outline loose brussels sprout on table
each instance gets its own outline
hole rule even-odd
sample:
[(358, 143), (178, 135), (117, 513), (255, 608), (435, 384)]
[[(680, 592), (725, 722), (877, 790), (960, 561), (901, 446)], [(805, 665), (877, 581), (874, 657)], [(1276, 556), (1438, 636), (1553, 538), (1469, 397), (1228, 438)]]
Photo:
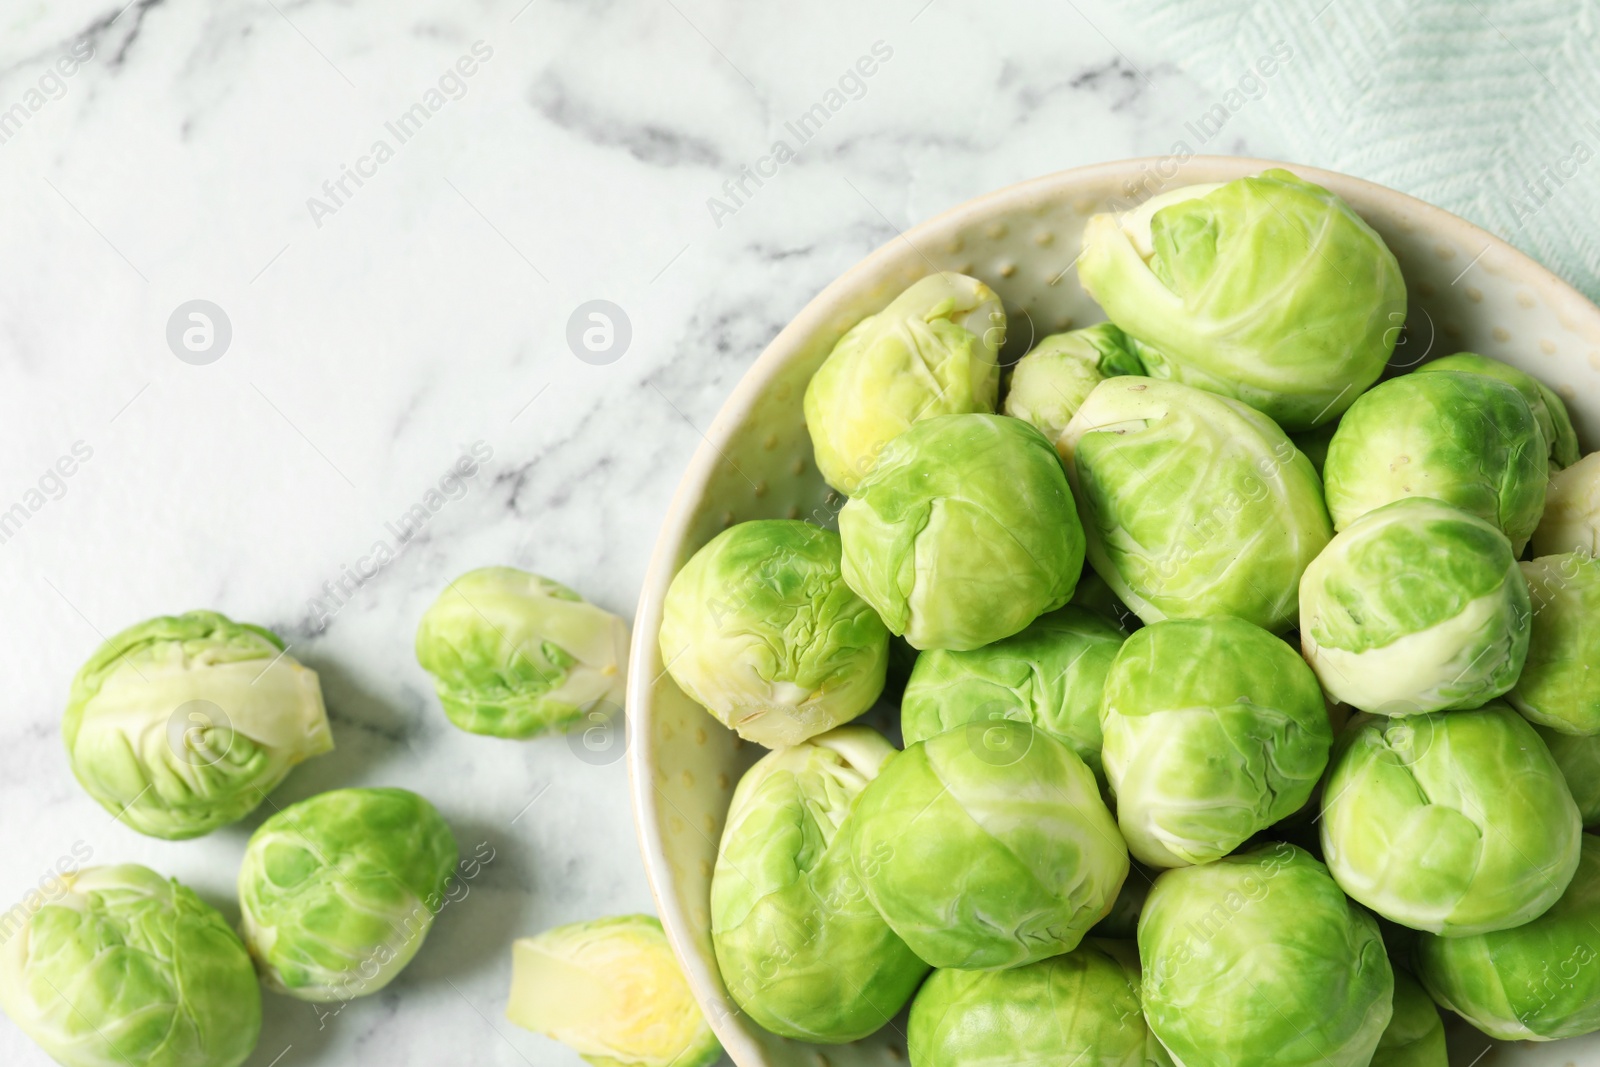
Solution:
[(830, 486), (854, 497), (889, 442), (921, 419), (949, 414), (994, 412), (1000, 377), (999, 350), (1005, 339), (1006, 319), (1000, 300), (989, 286), (965, 275), (947, 272), (927, 276), (907, 289), (879, 313), (862, 320), (840, 340), (806, 389), (804, 408), (818, 469)]
[(223, 916), (184, 886), (137, 864), (86, 869), (63, 877), (63, 891), (0, 941), (0, 1009), (63, 1067), (137, 1064), (146, 1067), (239, 1067), (256, 1047), (261, 1025), (261, 993), (248, 953)]
[(884, 687), (889, 634), (875, 612), (848, 586), (842, 573), (840, 535), (799, 520), (759, 520), (733, 525), (699, 550), (673, 579), (664, 604), (660, 643), (664, 665), (681, 689), (746, 739), (773, 747), (795, 744), (857, 717), (871, 706)]
[(287, 655), (283, 641), (265, 628), (235, 622), (215, 612), (197, 611), (178, 616), (154, 618), (126, 629), (105, 642), (75, 676), (62, 727), (73, 774), (93, 798), (125, 824), (142, 833), (166, 839), (193, 839), (251, 813), (299, 762), (334, 748), (316, 674)]
[(623, 620), (583, 600), (577, 593), (551, 580), (510, 567), (488, 567), (469, 572), (451, 583), (422, 617), (415, 639), (417, 661), (434, 676), (436, 691), (450, 721), (467, 732), (516, 739), (573, 726), (601, 701), (620, 708), (626, 677), (628, 630)]
[(721, 1047), (696, 1003), (657, 919), (641, 914), (566, 925), (513, 943), (513, 974), (506, 1015), (514, 1024), (564, 1043), (596, 1067), (708, 1067), (721, 1057)]
[(1423, 936), (1417, 947), (1419, 977), (1436, 1000), (1489, 1035), (1506, 1040), (1551, 1041), (1600, 1031), (1600, 838), (1584, 834), (1577, 871), (1557, 901), (1540, 915), (1515, 928), (1465, 937)]
[(1356, 721), (1342, 736), (1325, 789), (1321, 838), (1327, 865), (1343, 891), (1386, 918), (1410, 928), (1457, 937), (1508, 929), (1536, 918), (1560, 897), (1578, 864), (1582, 820), (1558, 766), (1531, 726), (1507, 706), (1497, 703), (1481, 709), (1392, 719), (1377, 717)]
[(1528, 586), (1532, 610), (1527, 658), (1517, 684), (1508, 692), (1507, 700), (1530, 721), (1560, 732), (1581, 735), (1600, 734), (1600, 560), (1579, 552), (1541, 558), (1520, 565)]
[(851, 860), (848, 817), (855, 800), (896, 751), (881, 735), (866, 727), (846, 726), (765, 756), (742, 777), (728, 812), (711, 888), (711, 935), (724, 983), (739, 1006), (764, 1028), (787, 1037), (822, 1043), (850, 1042), (880, 1029), (906, 1003), (928, 968), (893, 932), (866, 897)]
[(1586, 456), (1571, 466), (1553, 475), (1547, 487), (1545, 511), (1530, 541), (1535, 557), (1577, 552), (1600, 557), (1600, 451)]
[(1302, 650), (1328, 695), (1361, 710), (1382, 715), (1406, 715), (1478, 707), (1513, 688), (1528, 651), (1530, 603), (1528, 589), (1505, 534), (1486, 520), (1435, 500), (1407, 497), (1368, 512), (1339, 534), (1307, 569), (1300, 588)]
[(911, 746), (888, 762), (857, 801), (851, 834), (855, 866), (871, 903), (912, 950), (931, 966), (994, 970), (1018, 966), (1072, 950), (1094, 924), (1107, 914), (1128, 871), (1127, 850), (1089, 769), (1068, 747), (1027, 723), (1003, 719), (970, 723)]
[(1280, 843), (1204, 864), (1167, 871), (1154, 884), (1139, 922), (1138, 945), (1143, 967), (1143, 1004), (1149, 1027), (1183, 1067), (1366, 1067), (1392, 1014), (1393, 972), (1373, 917), (1350, 903), (1322, 865), (1301, 849)]
[(1220, 618), (1156, 622), (1130, 636), (1117, 655), (1105, 683), (1102, 717), (1105, 771), (1117, 800), (1117, 820), (1133, 857), (1153, 867), (1173, 867), (1213, 861), (1303, 806), (1326, 765), (1333, 733), (1314, 674), (1290, 645), (1256, 626), (1235, 618)]
[(1105, 378), (1145, 373), (1126, 336), (1112, 323), (1102, 323), (1095, 326), (1043, 338), (1013, 366), (1002, 410), (1035, 426), (1054, 443), (1091, 391)]
[(929, 651), (919, 656), (901, 701), (902, 738), (909, 745), (967, 723), (1003, 718), (1028, 721), (1071, 747), (1102, 781), (1100, 707), (1106, 675), (1126, 635), (1114, 623), (1084, 609), (1068, 606), (1040, 617), (1019, 633), (973, 651)]
[(351, 788), (322, 793), (278, 811), (250, 837), (238, 878), (243, 937), (268, 987), (302, 1000), (317, 1002), (346, 1001), (378, 991), (391, 982), (416, 954), (441, 907), (458, 859), (456, 839), (436, 808), (417, 794), (397, 788)]
[(1015, 634), (1043, 613), (1063, 606), (1074, 592), (1084, 559), (1084, 536), (1065, 475), (1050, 443), (1028, 423), (1007, 416), (972, 414), (927, 418), (888, 443), (873, 471), (839, 513), (844, 578), (894, 632), (919, 649), (971, 650)]
[(1275, 632), (1288, 628), (1297, 616), (1296, 592), (1302, 574), (1332, 534), (1316, 475), (1308, 461), (1271, 420), (1240, 402), (1172, 382), (1128, 377), (1106, 380), (1092, 392), (1057, 442), (1083, 518), (1093, 568), (1144, 622), (1230, 614)]
[(1156, 196), (1129, 212), (1093, 216), (1086, 227), (1078, 272), (1084, 286), (1115, 324), (1140, 343), (1136, 350), (1150, 375), (1217, 392), (1251, 404), (1288, 431), (1306, 430), (1337, 417), (1383, 372), (1405, 318), (1406, 292), (1397, 262), (1380, 237), (1339, 197), (1280, 168), (1219, 185), (1194, 185)]
[(1417, 372), (1454, 371), (1480, 374), (1499, 379), (1516, 388), (1532, 410), (1547, 444), (1550, 469), (1552, 473), (1575, 463), (1580, 455), (1576, 433), (1564, 403), (1556, 392), (1524, 371), (1503, 362), (1471, 352), (1463, 352), (1426, 363), (1417, 368)]
[(1448, 1056), (1443, 1022), (1433, 1001), (1421, 985), (1407, 972), (1397, 968), (1394, 973), (1393, 1015), (1379, 1042), (1370, 1067), (1448, 1067)]

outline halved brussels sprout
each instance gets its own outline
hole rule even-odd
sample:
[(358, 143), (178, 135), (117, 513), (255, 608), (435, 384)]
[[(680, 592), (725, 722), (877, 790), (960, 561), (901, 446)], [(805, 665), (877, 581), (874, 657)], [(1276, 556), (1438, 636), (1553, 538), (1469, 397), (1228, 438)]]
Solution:
[(1158, 877), (1140, 920), (1138, 942), (1143, 968), (1143, 1002), (1148, 1025), (1174, 1057), (1188, 1067), (1366, 1067), (1392, 1015), (1393, 973), (1374, 919), (1346, 898), (1321, 864), (1301, 848), (1279, 843), (1204, 864), (1171, 870)]
[(1578, 552), (1600, 557), (1600, 453), (1593, 453), (1552, 476), (1547, 488), (1545, 509), (1531, 540), (1535, 557)]
[(1329, 446), (1324, 472), (1327, 506), (1337, 530), (1345, 530), (1363, 515), (1396, 500), (1415, 497), (1435, 499), (1460, 508), (1494, 524), (1506, 534), (1518, 555), (1537, 525), (1544, 505), (1548, 470), (1548, 446), (1532, 409), (1515, 387), (1486, 375), (1445, 370), (1434, 373), (1407, 375), (1384, 382), (1363, 395), (1342, 418)]
[(1564, 733), (1543, 726), (1535, 725), (1535, 730), (1547, 745), (1569, 788), (1586, 827), (1600, 826), (1600, 735), (1583, 736)]
[(1256, 626), (1235, 618), (1157, 622), (1134, 633), (1123, 645), (1105, 681), (1102, 720), (1106, 774), (1117, 800), (1117, 819), (1132, 856), (1148, 865), (1162, 868), (1209, 862), (1229, 853), (1258, 832), (1294, 813), (1307, 801), (1326, 766), (1333, 735), (1316, 676), (1289, 644)]
[(723, 1052), (692, 994), (656, 917), (634, 914), (557, 927), (535, 937), (519, 939), (513, 945), (513, 974), (506, 1015), (512, 1023), (564, 1043), (595, 1067), (709, 1067)]
[(317, 675), (286, 654), (284, 643), (266, 628), (235, 622), (216, 612), (196, 611), (177, 616), (153, 618), (122, 631), (104, 643), (75, 676), (62, 727), (73, 773), (92, 797), (125, 824), (147, 835), (174, 840), (192, 838), (239, 820), (254, 810), (298, 762), (334, 748)]
[(875, 608), (887, 627), (918, 649), (971, 650), (1017, 633), (1041, 614), (1063, 606), (1072, 595), (1083, 564), (1084, 540), (1073, 498), (1055, 452), (1039, 431), (1021, 420), (995, 415), (969, 414), (924, 419), (887, 445), (876, 468), (839, 513), (845, 582)]
[(298, 999), (315, 1002), (345, 1001), (376, 992), (393, 980), (416, 954), (444, 901), (458, 858), (456, 838), (435, 807), (417, 794), (398, 788), (353, 788), (321, 793), (276, 812), (249, 838), (238, 879), (244, 939), (267, 987)]
[(1137, 351), (1149, 374), (1234, 397), (1262, 411), (1288, 430), (1305, 430), (1337, 417), (1383, 372), (1405, 319), (1406, 291), (1398, 264), (1380, 237), (1338, 196), (1279, 168), (1220, 185), (1196, 185), (1161, 194), (1127, 213), (1094, 215), (1086, 226), (1078, 269), (1084, 286), (1117, 325), (1142, 344)]
[(1343, 891), (1382, 916), (1410, 928), (1457, 938), (1505, 929), (1533, 920), (1557, 900), (1578, 864), (1582, 820), (1558, 766), (1531, 726), (1510, 708), (1497, 702), (1482, 709), (1397, 718), (1370, 717), (1355, 721), (1341, 737), (1324, 793), (1321, 839), (1327, 865)]
[(734, 524), (701, 548), (675, 576), (665, 597), (659, 641), (665, 667), (682, 690), (742, 737), (770, 747), (796, 744), (854, 718), (871, 707), (884, 687), (889, 635), (879, 617), (846, 583), (841, 570), (841, 542), (838, 534), (799, 520), (758, 520)]
[(1070, 605), (1040, 617), (1019, 633), (983, 648), (967, 651), (931, 651), (919, 656), (901, 702), (902, 735), (907, 745), (972, 722), (1004, 718), (1030, 722), (1067, 744), (1102, 781), (1100, 705), (1106, 674), (1125, 636), (1118, 626), (1098, 615)]
[(261, 1025), (261, 994), (248, 953), (223, 916), (186, 887), (139, 865), (88, 868), (62, 877), (59, 895), (38, 909), (20, 928), (12, 929), (9, 914), (0, 948), (0, 1006), (15, 1024), (64, 1067), (136, 1064), (146, 1067), (239, 1067), (256, 1047)]
[(1296, 591), (1303, 571), (1327, 543), (1332, 531), (1322, 500), (1320, 484), (1309, 462), (1270, 419), (1242, 403), (1172, 382), (1128, 377), (1107, 380), (1092, 392), (1057, 442), (1082, 513), (1093, 568), (1144, 622), (1231, 614), (1273, 631), (1289, 628), (1297, 614)]
[(1172, 1063), (1145, 1023), (1140, 1001), (1138, 952), (1130, 942), (1089, 940), (1070, 953), (1003, 971), (936, 970), (918, 993), (911, 1010), (907, 1038), (911, 1067), (969, 1067), (974, 1064), (1004, 1064), (1010, 1067), (1134, 1067)]
[(1530, 721), (1561, 732), (1580, 735), (1600, 734), (1600, 560), (1582, 553), (1543, 557), (1519, 566), (1528, 584), (1532, 613), (1527, 659), (1515, 687), (1507, 695), (1508, 701)]
[(740, 780), (729, 810), (711, 886), (711, 935), (724, 983), (738, 1005), (766, 1030), (803, 1041), (837, 1043), (856, 1040), (880, 1029), (906, 1003), (928, 968), (888, 927), (867, 898), (854, 869), (849, 844), (849, 813), (859, 794), (897, 750), (869, 727), (845, 726), (763, 757)]
[(1552, 472), (1570, 466), (1578, 460), (1580, 453), (1576, 434), (1565, 405), (1557, 393), (1533, 376), (1509, 364), (1471, 352), (1462, 352), (1422, 364), (1416, 372), (1455, 371), (1487, 375), (1511, 385), (1519, 391), (1534, 413), (1548, 446), (1548, 458)]
[(1012, 370), (1002, 409), (1004, 413), (1030, 422), (1053, 443), (1095, 386), (1110, 376), (1144, 375), (1143, 367), (1122, 331), (1107, 321), (1084, 329), (1046, 336), (1018, 361)]
[(913, 745), (889, 761), (860, 797), (851, 821), (855, 867), (875, 908), (918, 956), (936, 968), (997, 969), (1018, 966), (1074, 949), (1090, 927), (1107, 914), (1129, 869), (1126, 848), (1088, 767), (1063, 743), (1024, 722), (1000, 720), (970, 723)]
[(1528, 589), (1506, 536), (1490, 522), (1438, 501), (1409, 497), (1368, 512), (1336, 537), (1306, 571), (1300, 587), (1302, 651), (1329, 695), (1356, 708), (1385, 716), (1479, 707), (1515, 685), (1528, 651), (1530, 603)]
[(1448, 1067), (1447, 1047), (1443, 1022), (1433, 1001), (1417, 980), (1408, 973), (1397, 968), (1394, 972), (1395, 983), (1392, 1018), (1380, 1041), (1369, 1067)]
[(422, 617), (414, 643), (419, 664), (433, 675), (437, 693), (450, 722), (471, 733), (517, 739), (571, 727), (600, 701), (620, 708), (626, 681), (628, 627), (621, 619), (585, 601), (579, 594), (552, 580), (510, 567), (486, 567), (463, 574), (445, 589)]
[(999, 350), (1005, 339), (1006, 317), (999, 297), (982, 282), (958, 273), (943, 272), (925, 277), (908, 288), (879, 313), (862, 320), (842, 338), (807, 387), (803, 407), (819, 471), (830, 486), (851, 497), (875, 467), (885, 446), (920, 419), (957, 413), (992, 413), (997, 405), (999, 381)]
[(1552, 1041), (1600, 1031), (1600, 838), (1584, 834), (1578, 870), (1558, 900), (1543, 914), (1513, 929), (1467, 937), (1422, 936), (1416, 949), (1420, 979), (1437, 1001), (1491, 1036), (1505, 1040)]

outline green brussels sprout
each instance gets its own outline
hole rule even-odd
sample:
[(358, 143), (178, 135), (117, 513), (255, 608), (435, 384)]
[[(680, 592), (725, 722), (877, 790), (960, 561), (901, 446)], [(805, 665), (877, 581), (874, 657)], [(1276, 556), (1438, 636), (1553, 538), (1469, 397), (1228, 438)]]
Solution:
[(1138, 1067), (1172, 1064), (1146, 1024), (1141, 1010), (1139, 961), (1132, 943), (1090, 940), (1068, 953), (1013, 969), (997, 971), (937, 969), (919, 991), (910, 1012), (907, 1042), (911, 1067), (967, 1067), (974, 1064), (1003, 1064), (1013, 1067)]
[(722, 1049), (697, 1004), (656, 917), (631, 915), (561, 926), (513, 943), (513, 977), (506, 1014), (512, 1023), (566, 1044), (595, 1067), (708, 1067), (722, 1056)]
[(745, 773), (733, 795), (711, 885), (711, 935), (723, 980), (734, 1000), (752, 1019), (771, 1032), (804, 1041), (834, 1043), (856, 1040), (880, 1029), (906, 1003), (928, 968), (886, 924), (866, 897), (851, 860), (847, 817), (856, 798), (897, 750), (867, 726), (845, 726), (767, 755)]
[(1062, 607), (1073, 594), (1084, 558), (1084, 534), (1060, 462), (1042, 434), (1026, 422), (1004, 416), (975, 414), (924, 419), (887, 445), (876, 468), (840, 512), (844, 580), (874, 608), (890, 630), (918, 649), (971, 650), (1015, 634), (1043, 613)]
[(62, 727), (72, 771), (89, 795), (130, 828), (151, 836), (176, 840), (196, 837), (249, 815), (299, 762), (334, 748), (317, 675), (286, 654), (282, 640), (265, 628), (234, 622), (215, 612), (199, 611), (151, 619), (123, 630), (103, 644), (74, 677)]
[(1490, 1036), (1506, 1040), (1552, 1041), (1600, 1031), (1600, 838), (1585, 834), (1578, 869), (1559, 899), (1543, 914), (1513, 929), (1464, 937), (1422, 936), (1417, 947), (1418, 976), (1436, 1001)]
[(1522, 562), (1519, 567), (1528, 585), (1532, 612), (1526, 662), (1516, 684), (1507, 695), (1508, 701), (1530, 721), (1561, 732), (1580, 735), (1600, 734), (1600, 607), (1600, 560), (1580, 552)]
[(1314, 429), (1290, 435), (1290, 439), (1311, 463), (1319, 478), (1323, 476), (1329, 446), (1339, 424), (1336, 420), (1324, 424)]
[(433, 805), (413, 792), (395, 788), (352, 788), (321, 793), (276, 812), (257, 829), (248, 842), (238, 879), (244, 939), (268, 988), (302, 1000), (316, 1002), (344, 1001), (379, 991), (394, 979), (416, 954), (442, 905), (458, 859), (456, 838)]
[(88, 868), (62, 877), (51, 898), (18, 928), (8, 914), (0, 947), (0, 1008), (50, 1056), (65, 1067), (137, 1064), (146, 1067), (239, 1067), (255, 1049), (262, 1024), (261, 992), (248, 953), (223, 916), (186, 887), (139, 865)]
[(1110, 322), (1042, 338), (1012, 369), (1002, 409), (1005, 414), (1028, 421), (1054, 443), (1093, 388), (1106, 378), (1125, 375), (1144, 376), (1144, 370), (1123, 332)]
[(1126, 635), (1114, 623), (1084, 609), (1069, 606), (1039, 617), (1021, 632), (990, 645), (970, 651), (929, 651), (918, 658), (901, 703), (902, 735), (907, 746), (971, 722), (1003, 718), (1028, 721), (1065, 743), (1088, 765), (1100, 782), (1104, 780), (1101, 756), (1100, 702), (1106, 675)]
[(1573, 735), (1535, 724), (1534, 729), (1544, 741), (1557, 765), (1560, 769), (1578, 808), (1585, 827), (1600, 825), (1600, 735)]
[(1198, 1067), (1366, 1067), (1392, 1015), (1393, 973), (1374, 918), (1349, 902), (1321, 863), (1299, 847), (1278, 843), (1206, 864), (1170, 870), (1158, 878), (1139, 921), (1138, 944), (1143, 966), (1143, 1004), (1149, 1026), (1178, 1063)]
[(1557, 393), (1533, 376), (1509, 364), (1471, 352), (1462, 352), (1425, 363), (1417, 368), (1417, 372), (1453, 371), (1482, 374), (1510, 384), (1518, 390), (1534, 413), (1548, 447), (1548, 458), (1552, 472), (1570, 466), (1577, 461), (1580, 455), (1576, 433), (1565, 405)]
[(1095, 570), (1144, 622), (1230, 614), (1276, 632), (1291, 627), (1297, 614), (1296, 592), (1302, 572), (1332, 536), (1317, 477), (1308, 461), (1269, 419), (1242, 403), (1172, 382), (1116, 377), (1097, 386), (1057, 442), (1083, 516), (1089, 556)]
[(1443, 1022), (1433, 1001), (1416, 979), (1406, 972), (1397, 968), (1394, 973), (1393, 1015), (1379, 1042), (1370, 1067), (1449, 1067)]
[(548, 730), (564, 730), (581, 721), (600, 702), (621, 707), (626, 679), (628, 627), (621, 619), (585, 601), (579, 594), (552, 580), (510, 567), (485, 567), (468, 572), (451, 583), (423, 615), (414, 641), (418, 663), (433, 675), (437, 694), (450, 721), (465, 732), (523, 740)]
[(1279, 168), (1220, 185), (1195, 185), (1159, 195), (1127, 213), (1094, 215), (1086, 226), (1078, 272), (1084, 286), (1117, 325), (1142, 344), (1137, 350), (1149, 374), (1227, 395), (1259, 409), (1289, 431), (1306, 430), (1339, 416), (1383, 371), (1405, 318), (1406, 292), (1398, 264), (1380, 237), (1338, 196)]
[(1074, 949), (1087, 931), (1108, 913), (1129, 870), (1126, 848), (1088, 767), (1067, 746), (1027, 723), (1006, 719), (971, 723), (912, 745), (889, 762), (861, 795), (851, 820), (854, 864), (872, 904), (915, 953), (932, 966), (982, 970), (1015, 967)]
[(1336, 529), (1343, 531), (1364, 515), (1390, 502), (1411, 497), (1430, 498), (1454, 505), (1494, 524), (1507, 535), (1519, 555), (1540, 520), (1548, 477), (1547, 446), (1533, 411), (1514, 386), (1487, 376), (1448, 370), (1393, 378), (1363, 395), (1346, 413), (1330, 443), (1324, 471), (1327, 505)]
[(1130, 862), (1130, 873), (1125, 880), (1108, 914), (1091, 929), (1089, 937), (1125, 940), (1131, 940), (1136, 936), (1138, 920), (1150, 891), (1159, 872), (1148, 869), (1136, 862)]
[(1600, 557), (1600, 453), (1591, 453), (1564, 470), (1553, 475), (1547, 487), (1545, 509), (1531, 540), (1534, 557), (1579, 552)]
[(1509, 928), (1536, 918), (1559, 898), (1578, 863), (1582, 820), (1557, 764), (1530, 725), (1511, 709), (1498, 702), (1480, 709), (1401, 718), (1368, 717), (1354, 721), (1340, 739), (1325, 789), (1320, 833), (1325, 860), (1337, 883), (1350, 896), (1391, 921), (1418, 930), (1459, 938)]
[(1311, 670), (1289, 644), (1252, 624), (1232, 617), (1158, 622), (1135, 632), (1121, 648), (1105, 681), (1102, 720), (1106, 774), (1117, 801), (1117, 819), (1132, 856), (1149, 866), (1165, 868), (1209, 862), (1229, 853), (1252, 836), (1294, 813), (1307, 801), (1326, 766), (1333, 735), (1322, 693)]
[(1363, 516), (1336, 537), (1307, 570), (1300, 586), (1302, 652), (1330, 697), (1367, 712), (1395, 716), (1479, 707), (1513, 687), (1528, 653), (1530, 603), (1528, 589), (1505, 534), (1487, 521), (1438, 501), (1412, 497), (1393, 502)]
[(854, 718), (870, 708), (885, 687), (889, 634), (873, 610), (847, 585), (841, 571), (840, 535), (799, 520), (756, 520), (730, 526), (697, 551), (673, 579), (665, 599), (659, 641), (664, 665), (681, 689), (743, 738), (771, 747), (796, 744)]
[(999, 350), (1005, 339), (1006, 317), (999, 297), (982, 282), (958, 273), (944, 272), (925, 277), (905, 290), (881, 312), (864, 319), (844, 335), (809, 383), (804, 398), (804, 413), (819, 471), (830, 486), (851, 497), (874, 469), (885, 446), (919, 420), (938, 415), (995, 412), (999, 385)]

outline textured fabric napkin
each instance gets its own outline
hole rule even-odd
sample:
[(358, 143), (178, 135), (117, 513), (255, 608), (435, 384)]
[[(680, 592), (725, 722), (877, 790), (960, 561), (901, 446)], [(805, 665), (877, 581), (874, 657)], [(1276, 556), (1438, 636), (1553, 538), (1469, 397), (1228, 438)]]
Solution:
[(1216, 93), (1214, 101), (1198, 101), (1183, 136), (1195, 152), (1227, 154), (1221, 143), (1195, 144), (1198, 137), (1220, 134), (1231, 116), (1247, 110), (1259, 128), (1277, 130), (1292, 160), (1360, 176), (1437, 204), (1505, 238), (1600, 302), (1600, 0), (1143, 0), (1130, 13), (1187, 69)]

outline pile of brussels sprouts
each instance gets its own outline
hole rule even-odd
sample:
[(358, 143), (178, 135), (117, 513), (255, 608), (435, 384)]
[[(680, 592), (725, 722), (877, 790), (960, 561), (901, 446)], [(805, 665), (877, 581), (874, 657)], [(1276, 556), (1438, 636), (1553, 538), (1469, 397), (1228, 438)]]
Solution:
[[(1041, 339), (1009, 370), (1000, 365), (1007, 316), (991, 288), (955, 272), (928, 275), (846, 333), (812, 379), (803, 406), (820, 473), (846, 499), (835, 532), (793, 519), (732, 524), (686, 562), (668, 590), (659, 646), (679, 687), (740, 736), (771, 748), (736, 785), (710, 888), (711, 939), (731, 1000), (760, 1027), (804, 1042), (848, 1043), (889, 1025), (903, 1008), (912, 1067), (970, 1064), (1445, 1065), (1441, 1005), (1495, 1038), (1553, 1040), (1600, 1030), (1600, 839), (1582, 833), (1600, 811), (1600, 454), (1583, 458), (1560, 396), (1517, 368), (1466, 352), (1403, 373), (1389, 365), (1406, 311), (1406, 290), (1394, 254), (1338, 196), (1280, 169), (1224, 184), (1187, 187), (1088, 222), (1078, 272), (1110, 322)], [(902, 745), (859, 723), (896, 677)]]

